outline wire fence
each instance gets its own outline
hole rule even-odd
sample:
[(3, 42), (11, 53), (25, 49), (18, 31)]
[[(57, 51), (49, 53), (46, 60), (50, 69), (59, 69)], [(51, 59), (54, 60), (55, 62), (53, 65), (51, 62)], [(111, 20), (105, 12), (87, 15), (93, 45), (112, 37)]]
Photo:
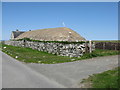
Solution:
[(95, 45), (95, 49), (99, 49), (110, 50), (120, 50), (120, 43), (116, 42), (96, 42)]

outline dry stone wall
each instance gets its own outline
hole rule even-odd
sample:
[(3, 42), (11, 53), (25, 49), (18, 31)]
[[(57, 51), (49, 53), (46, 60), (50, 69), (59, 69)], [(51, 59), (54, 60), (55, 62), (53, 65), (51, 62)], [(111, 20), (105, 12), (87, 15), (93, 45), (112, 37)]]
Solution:
[[(61, 43), (57, 43), (43, 42), (39, 42), (25, 41), (27, 42), (21, 41), (5, 41), (4, 44), (10, 45), (14, 46), (27, 47), (40, 51), (42, 51), (54, 54), (61, 56), (77, 57), (79, 57), (83, 55), (85, 53), (89, 51), (89, 46), (90, 48), (89, 42), (88, 44), (84, 43), (80, 44), (81, 43), (75, 43), (75, 44), (73, 43), (69, 44)], [(92, 50), (96, 49), (95, 48), (94, 44), (92, 44)]]

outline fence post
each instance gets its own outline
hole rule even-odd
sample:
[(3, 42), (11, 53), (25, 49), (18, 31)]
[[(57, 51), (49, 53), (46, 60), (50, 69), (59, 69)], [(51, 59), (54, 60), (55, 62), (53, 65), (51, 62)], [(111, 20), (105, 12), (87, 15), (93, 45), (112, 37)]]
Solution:
[(93, 41), (89, 40), (89, 51), (91, 54), (92, 50), (92, 42)]
[(116, 51), (117, 49), (116, 50), (117, 46), (115, 42), (114, 45)]
[(105, 48), (106, 50), (105, 45), (107, 43), (103, 42), (103, 51)]
[(88, 53), (88, 45), (86, 40), (85, 43), (85, 53)]

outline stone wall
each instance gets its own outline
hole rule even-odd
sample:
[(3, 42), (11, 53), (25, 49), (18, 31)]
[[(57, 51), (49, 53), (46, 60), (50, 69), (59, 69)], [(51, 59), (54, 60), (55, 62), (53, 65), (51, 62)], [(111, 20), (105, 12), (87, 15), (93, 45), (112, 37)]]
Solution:
[[(79, 57), (83, 55), (84, 53), (89, 52), (89, 50), (90, 44), (88, 43), (81, 43), (83, 44), (77, 43), (66, 44), (64, 43), (58, 43), (44, 42), (39, 42), (25, 41), (27, 42), (21, 41), (4, 41), (4, 44), (10, 45), (23, 47), (27, 47), (41, 51), (47, 52), (50, 53), (57, 55), (64, 56), (75, 57)], [(93, 51), (95, 49), (95, 47), (93, 43), (91, 47)]]

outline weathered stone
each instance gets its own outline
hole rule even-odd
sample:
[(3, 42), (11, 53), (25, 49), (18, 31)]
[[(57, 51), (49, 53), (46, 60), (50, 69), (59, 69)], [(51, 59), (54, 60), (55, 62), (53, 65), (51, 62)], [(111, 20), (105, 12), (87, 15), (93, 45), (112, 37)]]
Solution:
[[(86, 51), (85, 46), (86, 48), (86, 44), (85, 43), (79, 44), (71, 44), (57, 43), (50, 43), (46, 42), (48, 43), (42, 42), (34, 42), (30, 41), (32, 42), (28, 41), (25, 42), (21, 41), (5, 41), (4, 43), (8, 45), (18, 46), (23, 47), (27, 47), (38, 50), (38, 51), (42, 51), (50, 53), (55, 54), (62, 56), (77, 57), (79, 57), (83, 55)], [(95, 48), (95, 46), (93, 43), (92, 45), (92, 50), (96, 49)]]

